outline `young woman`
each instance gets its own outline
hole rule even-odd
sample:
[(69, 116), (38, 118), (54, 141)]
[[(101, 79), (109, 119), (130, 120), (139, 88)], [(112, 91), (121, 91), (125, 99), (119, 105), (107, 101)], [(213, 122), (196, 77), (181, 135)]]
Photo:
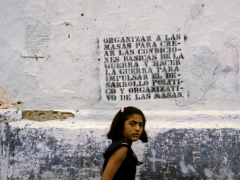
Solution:
[(107, 149), (104, 154), (105, 161), (103, 167), (103, 174), (101, 180), (135, 180), (136, 166), (142, 164), (142, 162), (139, 162), (135, 154), (131, 148), (132, 143), (139, 139), (143, 142), (147, 142), (148, 140), (147, 134), (145, 130), (146, 119), (142, 111), (134, 107), (122, 107), (115, 116), (112, 122), (110, 130), (107, 135), (108, 139), (112, 139), (112, 143)]

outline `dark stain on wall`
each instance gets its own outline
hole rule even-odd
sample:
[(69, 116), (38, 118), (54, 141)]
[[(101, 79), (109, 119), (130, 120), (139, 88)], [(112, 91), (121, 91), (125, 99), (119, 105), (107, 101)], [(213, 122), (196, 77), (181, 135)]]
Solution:
[(148, 144), (147, 150), (144, 161), (146, 163), (142, 166), (139, 179), (143, 180), (152, 179), (169, 179), (173, 180), (186, 179), (234, 179), (239, 179), (238, 175), (240, 172), (239, 168), (240, 166), (240, 130), (232, 129), (203, 129), (199, 130), (193, 129), (173, 129), (164, 133), (160, 133), (155, 137), (151, 139), (150, 144)]
[(187, 41), (187, 37), (188, 36), (184, 35), (184, 41)]
[(20, 101), (15, 102), (17, 103), (12, 103), (12, 105), (16, 108), (18, 108), (24, 104), (24, 102)]
[[(102, 170), (103, 158), (102, 154), (106, 147), (106, 142), (96, 143), (93, 137), (89, 137), (85, 143), (74, 145), (67, 143), (64, 139), (58, 140), (48, 132), (42, 129), (28, 129), (10, 128), (10, 126), (6, 125), (4, 130), (7, 138), (1, 142), (4, 147), (6, 147), (5, 152), (8, 152), (9, 156), (10, 175), (8, 178), (9, 180), (22, 179), (27, 179), (31, 180), (40, 179), (79, 179), (84, 180), (94, 178), (100, 175)], [(30, 168), (22, 168), (25, 166)], [(19, 175), (23, 176), (25, 177), (19, 177)]]
[[(151, 180), (166, 179), (175, 180), (224, 179), (239, 179), (240, 155), (240, 130), (234, 129), (172, 129), (163, 133), (159, 133), (154, 137), (150, 137), (150, 141), (146, 145), (144, 155), (144, 164), (140, 166), (140, 175), (137, 179), (144, 180)], [(64, 138), (59, 139), (56, 135), (54, 136), (53, 130), (39, 129), (30, 128), (26, 126), (22, 129), (12, 127), (5, 123), (4, 133), (6, 138), (1, 138), (1, 146), (8, 155), (9, 169), (8, 180), (25, 179), (33, 180), (38, 179), (68, 179), (72, 180), (76, 179), (85, 180), (100, 177), (102, 172), (103, 154), (102, 154), (110, 143), (107, 139), (100, 142), (96, 142), (96, 137), (93, 136), (90, 130), (87, 139), (83, 141), (70, 142)], [(86, 134), (83, 132), (82, 136)]]

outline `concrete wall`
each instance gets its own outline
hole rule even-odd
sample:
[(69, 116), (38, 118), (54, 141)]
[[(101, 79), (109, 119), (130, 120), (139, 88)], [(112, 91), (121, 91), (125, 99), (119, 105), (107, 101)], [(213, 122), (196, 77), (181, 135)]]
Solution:
[[(145, 144), (138, 142), (134, 143), (133, 148), (139, 158), (144, 164), (138, 167), (136, 179), (240, 179), (240, 147), (239, 74), (240, 4), (237, 0), (227, 1), (222, 0), (196, 1), (153, 0), (149, 1), (114, 1), (92, 0), (83, 1), (51, 0), (42, 1), (12, 0), (5, 1), (1, 0), (0, 71), (0, 135), (1, 141), (0, 145), (1, 157), (0, 176), (2, 180), (11, 179), (100, 179), (103, 160), (102, 153), (111, 142), (105, 137), (112, 119), (121, 106), (135, 106), (143, 110), (147, 119), (146, 129), (149, 135), (149, 142)], [(107, 100), (106, 95), (106, 84), (105, 63), (104, 38), (115, 37), (170, 36), (181, 33), (181, 50), (183, 56), (179, 70), (183, 97), (121, 100)], [(28, 32), (27, 25), (33, 25), (38, 28), (45, 28), (44, 35), (49, 38), (43, 42), (47, 45), (41, 48), (43, 54), (31, 57), (26, 55), (26, 46), (28, 42), (26, 36)], [(120, 97), (121, 93), (119, 88), (112, 88), (117, 90), (116, 95)], [(163, 61), (159, 52), (157, 61)]]

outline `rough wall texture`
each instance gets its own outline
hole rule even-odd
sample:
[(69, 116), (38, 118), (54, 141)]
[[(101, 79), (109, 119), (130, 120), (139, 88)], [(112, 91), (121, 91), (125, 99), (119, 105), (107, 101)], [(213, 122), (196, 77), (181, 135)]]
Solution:
[[(194, 113), (189, 112), (185, 114), (160, 113), (156, 115), (151, 112), (146, 114), (149, 120), (147, 126), (147, 132), (150, 138), (148, 143), (137, 142), (132, 146), (139, 159), (145, 163), (138, 167), (137, 179), (239, 179), (240, 172), (239, 169), (240, 156), (239, 152), (240, 144), (240, 130), (235, 128), (239, 121), (239, 114), (233, 113), (212, 114)], [(104, 121), (99, 121), (96, 117), (103, 119), (107, 115), (97, 112), (93, 114), (80, 112), (76, 114), (76, 118), (69, 118), (64, 121), (57, 120), (41, 122), (37, 121), (21, 120), (22, 111), (16, 112), (9, 116), (16, 116), (7, 123), (1, 123), (1, 178), (20, 179), (100, 179), (102, 169), (103, 159), (102, 154), (111, 141), (106, 139), (106, 133), (110, 123), (108, 120)], [(227, 126), (226, 123), (218, 123), (222, 120), (233, 123)], [(164, 120), (159, 123), (159, 118)]]
[(26, 110), (22, 112), (22, 119), (27, 119), (35, 121), (39, 121), (56, 120), (63, 120), (68, 118), (69, 117), (75, 117), (75, 115), (73, 113), (69, 112), (62, 112), (49, 110), (47, 111), (31, 110)]
[[(196, 0), (192, 1), (158, 0), (143, 1), (139, 0), (128, 1), (84, 0), (71, 1), (63, 0), (30, 1), (24, 0), (0, 0), (1, 13), (0, 50), (0, 136), (1, 140), (0, 147), (0, 179), (100, 179), (103, 159), (102, 154), (110, 142), (106, 137), (112, 118), (121, 106), (135, 106), (143, 110), (147, 118), (146, 129), (150, 138), (147, 144), (136, 142), (132, 147), (141, 161), (146, 162), (137, 169), (137, 179), (240, 179), (240, 159), (239, 88), (239, 74), (240, 4), (238, 0), (227, 1), (221, 0)], [(173, 34), (181, 33), (184, 40), (181, 47), (184, 52), (184, 59), (181, 65), (181, 77), (184, 82), (183, 92), (185, 96), (181, 98), (140, 100), (141, 101), (105, 101), (101, 96), (106, 87), (100, 81), (104, 74), (100, 71), (102, 62), (99, 45), (102, 38), (115, 37), (158, 35)], [(46, 56), (42, 58), (31, 58), (22, 56), (25, 45), (26, 23), (40, 23), (49, 26), (49, 43), (47, 47)]]

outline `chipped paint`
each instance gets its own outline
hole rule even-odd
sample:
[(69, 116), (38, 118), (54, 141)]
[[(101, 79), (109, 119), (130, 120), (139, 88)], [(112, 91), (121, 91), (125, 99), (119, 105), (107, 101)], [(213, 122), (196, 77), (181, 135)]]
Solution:
[[(65, 179), (69, 177), (73, 179), (82, 179), (91, 178), (100, 179), (103, 160), (102, 154), (111, 141), (106, 138), (106, 134), (109, 128), (111, 120), (102, 120), (107, 117), (111, 117), (115, 111), (79, 111), (75, 114), (75, 118), (69, 118), (63, 121), (52, 120), (43, 122), (21, 119), (22, 111), (11, 111), (3, 116), (11, 121), (4, 125), (0, 135), (3, 137), (9, 137), (2, 142), (5, 149), (4, 153), (9, 153), (7, 160), (9, 164), (7, 177), (11, 179), (17, 178), (17, 174), (22, 173), (21, 177), (28, 179), (40, 178), (44, 179), (49, 178)], [(140, 142), (133, 143), (133, 149), (137, 155), (140, 161), (144, 161), (144, 164), (138, 167), (137, 179), (160, 179), (170, 177), (173, 179), (179, 179), (183, 178), (208, 179), (219, 177), (236, 179), (239, 172), (240, 161), (238, 152), (240, 135), (240, 130), (235, 128), (210, 128), (211, 124), (206, 128), (184, 128), (172, 129), (165, 124), (168, 121), (175, 119), (175, 124), (181, 124), (186, 118), (191, 123), (191, 117), (189, 112), (184, 113), (176, 112), (176, 116), (169, 111), (169, 114), (151, 111), (146, 114), (147, 120), (146, 129), (150, 138), (148, 143), (144, 144)], [(197, 116), (192, 112), (198, 122), (201, 118), (204, 125), (211, 119), (217, 119), (219, 115), (214, 112), (200, 116)], [(233, 115), (230, 111), (229, 114), (222, 113), (221, 118), (227, 121), (234, 119), (240, 115)], [(30, 169), (24, 167), (29, 163), (33, 163), (37, 165)], [(166, 122), (157, 120), (158, 119), (164, 119), (169, 118)], [(9, 118), (16, 117), (13, 119)]]
[(4, 89), (2, 88), (0, 88), (0, 109), (6, 109), (10, 108), (10, 107), (12, 103), (12, 99), (10, 97), (6, 97), (6, 93)]
[[(163, 179), (167, 178), (176, 179), (205, 179), (218, 178), (222, 179), (226, 178), (233, 179), (238, 179), (240, 172), (238, 167), (240, 166), (240, 158), (238, 149), (240, 144), (240, 129), (172, 129), (165, 132), (156, 134), (158, 135), (151, 138), (146, 150), (144, 159), (145, 163), (140, 170), (140, 179)], [(162, 160), (153, 162), (151, 158), (153, 154), (153, 149), (156, 158), (160, 159)]]
[(15, 103), (14, 104), (12, 98), (9, 97), (9, 94), (8, 96), (3, 88), (0, 88), (0, 109), (8, 109), (12, 106), (16, 108), (17, 109), (23, 105), (25, 103), (21, 101), (18, 101)]
[(50, 58), (50, 54), (46, 59), (46, 61)]
[(13, 106), (18, 109), (20, 107), (25, 103), (21, 101), (17, 101), (16, 103), (12, 103)]
[(40, 121), (57, 120), (64, 120), (70, 117), (75, 117), (75, 115), (73, 113), (69, 112), (64, 112), (48, 110), (49, 111), (39, 110), (24, 110), (22, 113), (22, 119), (27, 119), (35, 121)]

